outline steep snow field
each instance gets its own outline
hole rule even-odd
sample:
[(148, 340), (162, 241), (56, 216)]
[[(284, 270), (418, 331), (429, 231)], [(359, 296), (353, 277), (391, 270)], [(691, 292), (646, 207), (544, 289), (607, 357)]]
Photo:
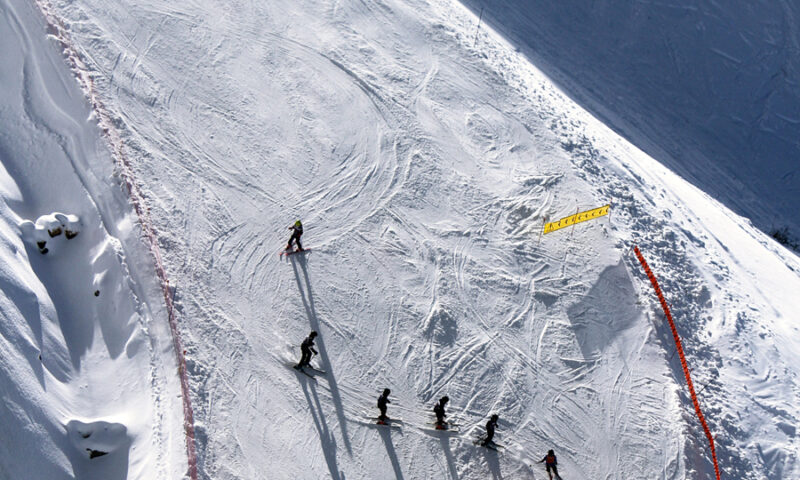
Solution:
[[(637, 243), (660, 279), (683, 338), (700, 400), (715, 436), (724, 478), (793, 478), (798, 476), (798, 327), (800, 261), (757, 229), (623, 139), (568, 98), (507, 42), (484, 26), (476, 35), (477, 17), (453, 0), (260, 3), (76, 0), (45, 5), (62, 22), (122, 140), (155, 223), (187, 346), (198, 441), (199, 479), (547, 478), (538, 460), (549, 447), (556, 450), (564, 478), (714, 478), (707, 446), (693, 413), (669, 330), (630, 248)], [(80, 216), (87, 249), (92, 235), (124, 239), (126, 262), (135, 266), (114, 275), (130, 286), (114, 298), (140, 306), (134, 330), (151, 342), (137, 354), (99, 357), (94, 364), (139, 387), (118, 401), (161, 409), (162, 417), (113, 420), (129, 429), (153, 426), (155, 443), (113, 463), (131, 478), (175, 478), (187, 469), (174, 436), (180, 429), (177, 380), (156, 375), (175, 370), (166, 325), (146, 247), (136, 244), (130, 209), (119, 200), (98, 132), (80, 114), (86, 106), (70, 109), (82, 126), (59, 137), (93, 139), (93, 150), (61, 150), (53, 165), (85, 179), (32, 215), (5, 181), (4, 199), (22, 219), (58, 210)], [(31, 167), (10, 168), (27, 158), (25, 137), (51, 123), (41, 118), (4, 137), (3, 164), (17, 184), (51, 185)], [(288, 367), (298, 356), (297, 346), (312, 328), (319, 331), (317, 364), (329, 373), (311, 378)], [(610, 216), (540, 237), (543, 221), (610, 203)], [(364, 418), (385, 386), (393, 390), (389, 412), (406, 420), (403, 429), (378, 428)], [(430, 432), (432, 404), (442, 395), (450, 396), (450, 413), (463, 427), (459, 435)], [(303, 219), (310, 253), (278, 257), (294, 219)], [(508, 447), (499, 453), (472, 445), (491, 412), (500, 415), (498, 442)], [(41, 36), (31, 65), (55, 65), (58, 49)], [(25, 82), (6, 98), (21, 105), (46, 97)], [(79, 91), (60, 64), (46, 78), (59, 83), (74, 101)], [(77, 478), (107, 478), (96, 460), (82, 460)], [(15, 388), (34, 377), (27, 363), (10, 361), (22, 370), (3, 381)], [(62, 411), (67, 400), (37, 393), (48, 401), (42, 417)], [(24, 279), (23, 267), (45, 258), (28, 245), (29, 258), (8, 276)], [(38, 273), (30, 277), (60, 288), (72, 282)], [(66, 198), (94, 200), (94, 210), (66, 203)], [(15, 0), (2, 0), (6, 19), (20, 8)], [(5, 236), (19, 244), (21, 236), (10, 220)], [(90, 404), (101, 405), (111, 389), (104, 385)], [(27, 463), (9, 453), (1, 458), (10, 466)], [(33, 33), (41, 21), (15, 21)], [(154, 470), (136, 470), (133, 456)], [(47, 441), (66, 442), (52, 430)], [(22, 118), (30, 109), (7, 110)], [(139, 375), (145, 357), (150, 375)], [(125, 356), (129, 371), (114, 364)]]
[(22, 1), (0, 1), (0, 85), (0, 162), (0, 239), (0, 391), (3, 397), (0, 406), (0, 477), (10, 479), (81, 479), (178, 478), (185, 470), (181, 407), (172, 344), (149, 254), (143, 248), (125, 194), (112, 179), (113, 161), (83, 95), (55, 44), (45, 36), (44, 23), (34, 4)]
[(584, 1), (580, 0), (465, 0), (461, 1), (506, 36), (540, 68), (563, 86), (575, 99), (640, 148), (765, 231), (787, 228), (796, 243), (800, 242), (800, 137), (797, 132), (800, 124), (800, 3), (786, 0), (769, 1), (731, 0), (724, 2), (699, 2), (692, 0), (642, 1), (608, 0)]

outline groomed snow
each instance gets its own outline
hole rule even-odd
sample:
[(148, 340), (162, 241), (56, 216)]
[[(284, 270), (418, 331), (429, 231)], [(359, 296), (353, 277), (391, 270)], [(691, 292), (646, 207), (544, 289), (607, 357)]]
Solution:
[[(485, 26), (476, 34), (477, 17), (453, 0), (410, 1), (231, 3), (82, 0), (45, 4), (66, 29), (120, 135), (149, 208), (176, 297), (179, 324), (187, 346), (202, 479), (546, 478), (539, 459), (553, 447), (565, 478), (714, 478), (704, 438), (691, 408), (668, 328), (630, 246), (638, 244), (661, 281), (682, 335), (701, 402), (715, 436), (724, 478), (792, 478), (799, 475), (797, 435), (798, 301), (800, 261), (763, 233), (620, 137), (569, 99), (509, 44)], [(47, 57), (32, 57), (29, 69), (52, 67), (45, 79), (61, 84), (71, 107), (3, 110), (2, 122), (41, 112), (0, 144), (10, 179), (2, 182), (8, 244), (22, 245), (19, 222), (60, 211), (81, 218), (81, 233), (49, 258), (32, 245), (8, 275), (75, 292), (50, 296), (59, 319), (90, 309), (103, 294), (76, 305), (82, 284), (35, 268), (43, 260), (66, 263), (86, 276), (95, 268), (86, 253), (119, 238), (116, 261), (103, 264), (120, 289), (113, 301), (121, 313), (137, 312), (136, 321), (114, 323), (107, 339), (147, 339), (135, 355), (116, 355), (108, 340), (91, 342), (79, 365), (92, 394), (77, 405), (97, 410), (58, 416), (74, 398), (36, 391), (53, 428), (42, 436), (56, 448), (32, 447), (34, 452), (85, 449), (78, 437), (55, 431), (81, 432), (90, 419), (104, 436), (99, 443), (131, 457), (109, 462), (132, 478), (177, 478), (186, 471), (174, 358), (148, 251), (143, 247), (122, 190), (110, 181), (112, 164), (54, 45), (36, 37)], [(41, 124), (76, 142), (41, 158), (52, 160), (42, 175), (27, 159)], [(317, 364), (329, 373), (312, 379), (288, 367), (299, 355), (297, 346), (311, 329), (319, 331)], [(542, 222), (610, 203), (610, 216), (540, 237)], [(403, 429), (376, 428), (366, 417), (384, 387), (392, 388), (390, 413), (406, 420)], [(432, 406), (441, 395), (450, 396), (450, 415), (463, 426), (458, 436), (431, 432)], [(144, 406), (146, 414), (128, 418), (105, 409), (110, 369), (130, 391), (113, 398), (117, 407)], [(498, 442), (508, 447), (500, 454), (472, 444), (491, 412), (500, 414)], [(304, 220), (306, 254), (278, 257), (296, 218)], [(52, 101), (31, 81), (5, 96), (11, 105)], [(37, 382), (21, 352), (4, 382), (11, 389)], [(79, 478), (109, 478), (95, 463), (112, 455), (80, 462)], [(9, 37), (19, 43), (37, 22), (27, 16)], [(57, 111), (71, 112), (72, 129), (56, 130)], [(16, 0), (3, 0), (4, 19), (20, 15)], [(78, 335), (50, 320), (53, 339)], [(2, 454), (3, 465), (22, 466), (31, 461)], [(53, 471), (72, 472), (64, 462), (52, 461)], [(1, 71), (5, 77), (26, 69), (12, 65)], [(52, 340), (67, 351), (72, 340)]]

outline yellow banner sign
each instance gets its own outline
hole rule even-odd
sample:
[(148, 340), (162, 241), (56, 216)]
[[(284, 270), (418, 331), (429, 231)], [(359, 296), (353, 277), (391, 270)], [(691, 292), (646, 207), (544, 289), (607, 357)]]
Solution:
[(556, 222), (545, 223), (543, 233), (545, 234), (582, 222), (607, 215), (609, 213), (610, 205), (606, 205), (598, 208), (578, 213), (561, 219)]

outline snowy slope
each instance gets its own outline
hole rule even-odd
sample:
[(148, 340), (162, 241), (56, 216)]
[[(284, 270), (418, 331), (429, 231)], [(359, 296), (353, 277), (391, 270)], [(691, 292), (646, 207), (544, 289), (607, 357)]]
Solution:
[[(52, 12), (61, 17), (121, 135), (147, 200), (176, 294), (180, 325), (187, 344), (197, 423), (200, 478), (545, 478), (537, 459), (554, 447), (566, 478), (712, 478), (703, 437), (693, 416), (669, 334), (629, 248), (638, 242), (661, 280), (676, 316), (727, 478), (797, 477), (797, 330), (790, 321), (797, 307), (799, 261), (746, 222), (635, 148), (560, 93), (549, 80), (496, 34), (483, 29), (475, 47), (476, 17), (454, 1), (236, 3), (79, 1), (52, 3)], [(287, 367), (297, 356), (296, 346), (311, 329), (320, 331), (318, 364), (329, 373), (313, 380)], [(542, 221), (611, 202), (611, 216), (539, 238)], [(385, 386), (393, 390), (391, 412), (405, 419), (403, 430), (380, 429), (363, 418)], [(425, 429), (434, 400), (446, 393), (463, 433), (444, 436)], [(509, 447), (499, 455), (471, 444), (490, 413), (500, 414), (499, 441)], [(309, 254), (278, 258), (292, 221), (303, 218)]]
[(71, 479), (178, 478), (185, 470), (181, 408), (172, 345), (147, 249), (143, 249), (127, 198), (112, 177), (113, 161), (82, 93), (54, 43), (45, 36), (45, 24), (34, 5), (23, 1), (0, 1), (0, 82), (4, 87), (0, 100), (0, 239), (0, 391), (3, 397), (0, 406), (0, 478)]
[(797, 204), (800, 200), (800, 140), (797, 134), (800, 114), (800, 3), (789, 1), (750, 1), (702, 2), (683, 0), (629, 2), (624, 0), (575, 1), (463, 0), (464, 4), (507, 37), (574, 98), (639, 147), (768, 233), (786, 226), (797, 244), (800, 234)]

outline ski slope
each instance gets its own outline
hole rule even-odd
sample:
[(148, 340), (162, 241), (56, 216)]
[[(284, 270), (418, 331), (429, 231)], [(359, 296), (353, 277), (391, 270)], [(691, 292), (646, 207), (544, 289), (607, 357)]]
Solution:
[[(119, 328), (77, 355), (90, 392), (79, 401), (42, 389), (26, 396), (26, 405), (43, 405), (40, 422), (54, 426), (31, 451), (62, 452), (74, 465), (57, 458), (40, 471), (49, 478), (178, 478), (187, 471), (174, 354), (151, 258), (123, 192), (112, 180), (113, 162), (80, 94), (95, 95), (110, 114), (150, 214), (171, 284), (187, 356), (197, 439), (199, 479), (547, 478), (538, 460), (553, 447), (565, 478), (714, 478), (704, 438), (692, 411), (670, 333), (631, 249), (637, 243), (659, 277), (678, 324), (705, 414), (714, 432), (724, 478), (792, 478), (798, 475), (798, 331), (792, 320), (800, 304), (800, 264), (797, 257), (617, 134), (566, 96), (553, 82), (490, 28), (476, 31), (477, 17), (455, 1), (286, 2), (282, 4), (88, 0), (42, 3), (46, 12), (59, 20), (91, 81), (81, 93), (31, 5), (3, 0), (3, 20), (13, 25), (19, 53), (3, 74), (48, 67), (40, 83), (56, 85), (44, 90), (27, 76), (5, 96), (4, 124), (18, 124), (18, 133), (2, 136), (7, 239), (22, 244), (18, 221), (57, 211), (78, 215), (83, 223), (76, 248), (86, 255), (105, 241), (121, 245), (111, 279), (130, 288), (88, 299), (115, 302)], [(80, 461), (58, 426), (75, 417), (118, 422), (130, 432), (121, 453)], [(28, 245), (17, 266), (6, 269), (7, 277), (80, 288), (77, 282), (36, 269), (37, 247)], [(317, 364), (329, 373), (312, 379), (287, 367), (299, 357), (297, 346), (311, 329), (319, 331)], [(610, 216), (540, 237), (543, 222), (611, 203)], [(364, 418), (386, 386), (393, 391), (389, 414), (404, 418), (403, 429), (378, 428)], [(448, 394), (449, 414), (463, 426), (459, 436), (430, 432), (433, 403)], [(27, 162), (30, 134), (59, 138), (42, 173)], [(497, 441), (508, 448), (498, 453), (472, 445), (492, 412), (500, 415)], [(278, 257), (295, 219), (302, 218), (309, 253)], [(36, 383), (22, 351), (4, 381), (9, 389)], [(89, 279), (100, 267), (60, 251), (57, 256)], [(49, 316), (54, 343), (68, 350), (78, 326), (59, 329)], [(28, 469), (34, 460), (5, 452), (0, 458), (7, 471)], [(107, 340), (135, 345), (128, 336), (144, 339), (147, 347), (122, 356)], [(90, 301), (63, 309), (55, 299), (58, 318), (86, 315)], [(109, 372), (130, 388), (121, 392), (107, 383)], [(101, 407), (112, 397), (124, 420)], [(64, 105), (49, 102), (57, 85)], [(89, 146), (75, 150), (64, 138)], [(4, 287), (5, 298), (23, 297)]]
[(0, 391), (4, 400), (0, 404), (0, 478), (72, 479), (180, 478), (186, 463), (175, 355), (148, 249), (144, 249), (127, 197), (114, 178), (113, 160), (85, 99), (55, 43), (45, 36), (44, 22), (34, 3), (6, 0), (0, 2), (1, 63), (0, 131), (0, 258)]
[(788, 1), (755, 2), (744, 0), (721, 2), (701, 2), (682, 0), (628, 2), (619, 0), (575, 1), (463, 0), (464, 4), (509, 38), (511, 42), (568, 91), (570, 95), (623, 136), (668, 167), (768, 233), (785, 228), (795, 244), (800, 236), (797, 208), (800, 197), (800, 143), (797, 133), (800, 116), (800, 3)]

